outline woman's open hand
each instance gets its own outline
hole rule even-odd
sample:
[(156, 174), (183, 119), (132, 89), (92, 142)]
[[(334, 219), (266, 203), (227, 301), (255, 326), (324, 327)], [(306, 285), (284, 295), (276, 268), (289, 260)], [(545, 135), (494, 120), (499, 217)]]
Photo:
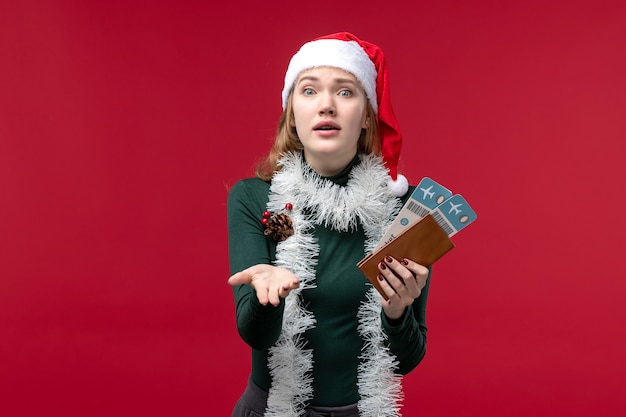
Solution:
[(285, 268), (273, 266), (268, 264), (257, 264), (235, 274), (228, 279), (228, 283), (233, 286), (244, 284), (249, 284), (255, 289), (258, 300), (260, 304), (265, 305), (269, 303), (278, 307), (281, 298), (287, 297), (290, 291), (299, 287), (300, 282), (294, 274)]

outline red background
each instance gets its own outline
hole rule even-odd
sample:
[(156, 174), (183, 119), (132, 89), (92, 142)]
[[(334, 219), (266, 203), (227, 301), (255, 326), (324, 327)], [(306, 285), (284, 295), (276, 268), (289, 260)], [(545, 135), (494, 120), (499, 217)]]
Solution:
[(622, 1), (410, 1), (384, 8), (381, 2), (258, 2), (17, 0), (0, 3), (0, 416), (227, 416), (245, 384), (249, 366), (248, 349), (236, 333), (228, 273), (225, 200), (228, 186), (250, 174), (255, 161), (268, 149), (280, 112), (280, 90), (288, 59), (302, 43), (322, 34), (346, 30), (382, 46), (388, 57), (394, 106), (405, 137), (401, 169), (414, 184), (427, 175), (466, 197), (480, 218), (453, 239), (457, 247), (436, 264), (429, 307), (429, 351), (422, 365), (405, 379), (405, 416), (566, 416), (617, 415), (626, 408), (624, 377), (626, 271), (623, 252), (626, 115), (626, 4)]

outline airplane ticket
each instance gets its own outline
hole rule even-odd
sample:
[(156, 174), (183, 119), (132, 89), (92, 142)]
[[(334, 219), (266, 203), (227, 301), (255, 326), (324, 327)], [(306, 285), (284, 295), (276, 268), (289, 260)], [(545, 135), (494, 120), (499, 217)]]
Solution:
[(477, 215), (467, 202), (459, 193), (446, 200), (432, 211), (431, 214), (443, 230), (451, 237), (477, 219)]
[(375, 250), (390, 242), (410, 225), (420, 220), (445, 201), (452, 196), (452, 192), (428, 177), (424, 177), (417, 186), (399, 213), (394, 221), (378, 244)]

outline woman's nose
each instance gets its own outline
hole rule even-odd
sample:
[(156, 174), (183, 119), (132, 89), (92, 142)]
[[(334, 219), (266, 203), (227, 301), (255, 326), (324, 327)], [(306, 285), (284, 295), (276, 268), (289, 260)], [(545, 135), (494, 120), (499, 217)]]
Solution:
[(323, 94), (320, 98), (319, 109), (319, 113), (321, 114), (325, 114), (334, 115), (336, 111), (334, 100), (334, 99), (331, 94)]

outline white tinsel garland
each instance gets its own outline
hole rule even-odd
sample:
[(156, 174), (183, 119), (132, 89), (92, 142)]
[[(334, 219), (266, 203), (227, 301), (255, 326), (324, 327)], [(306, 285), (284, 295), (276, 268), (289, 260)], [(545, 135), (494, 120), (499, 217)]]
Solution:
[[(400, 209), (400, 202), (389, 190), (387, 183), (389, 176), (379, 157), (360, 155), (361, 163), (353, 168), (347, 185), (343, 187), (321, 177), (308, 167), (300, 154), (286, 154), (279, 161), (283, 168), (273, 177), (267, 208), (272, 212), (281, 211), (287, 202), (292, 204), (291, 216), (295, 234), (277, 244), (275, 265), (287, 268), (299, 278), (300, 286), (286, 297), (282, 330), (279, 340), (269, 351), (269, 365), (272, 381), (268, 399), (267, 417), (296, 417), (304, 414), (304, 408), (313, 395), (311, 376), (313, 365), (313, 351), (304, 348), (303, 333), (315, 326), (315, 318), (302, 304), (302, 290), (315, 287), (315, 273), (319, 247), (312, 233), (315, 223), (340, 231), (351, 231), (362, 225), (366, 234), (365, 253), (372, 251)], [(381, 324), (381, 302), (379, 293), (372, 288), (356, 314), (359, 321), (358, 331), (365, 343), (358, 372), (358, 388), (361, 399), (358, 404), (361, 415), (369, 417), (387, 417), (398, 416), (402, 396), (401, 377), (394, 372), (398, 363), (384, 343), (385, 336)]]

